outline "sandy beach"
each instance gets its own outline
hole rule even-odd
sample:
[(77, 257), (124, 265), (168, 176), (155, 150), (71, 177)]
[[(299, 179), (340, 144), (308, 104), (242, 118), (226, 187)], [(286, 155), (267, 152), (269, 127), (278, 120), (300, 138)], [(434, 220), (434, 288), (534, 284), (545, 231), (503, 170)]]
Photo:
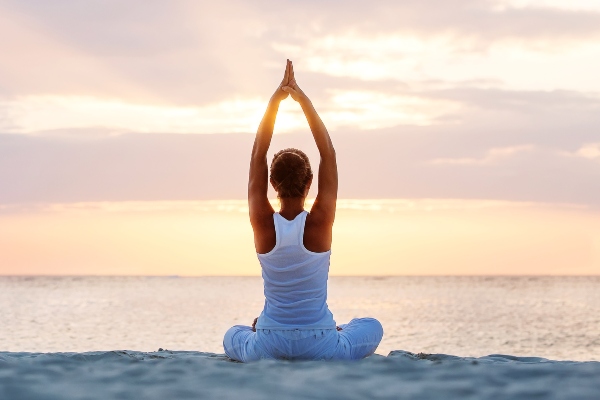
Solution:
[(597, 399), (600, 392), (600, 362), (553, 361), (541, 358), (494, 355), (477, 358), (465, 358), (440, 354), (416, 354), (403, 351), (393, 351), (387, 357), (376, 355), (358, 362), (297, 362), (265, 360), (247, 364), (233, 362), (222, 354), (187, 351), (171, 351), (143, 352), (122, 350), (78, 353), (32, 353), (0, 352), (0, 399), (27, 400), (108, 399), (228, 398), (261, 399), (410, 399), (491, 399), (500, 398), (523, 399), (539, 398), (550, 399)]

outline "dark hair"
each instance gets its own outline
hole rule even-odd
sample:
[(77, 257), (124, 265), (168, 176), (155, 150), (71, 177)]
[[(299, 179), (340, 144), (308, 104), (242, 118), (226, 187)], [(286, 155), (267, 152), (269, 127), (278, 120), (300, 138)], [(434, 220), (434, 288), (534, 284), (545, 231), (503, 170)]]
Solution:
[(309, 160), (305, 153), (300, 150), (293, 148), (287, 148), (276, 153), (273, 158), (270, 169), (270, 177), (279, 198), (286, 198), (303, 197), (307, 186), (313, 176)]

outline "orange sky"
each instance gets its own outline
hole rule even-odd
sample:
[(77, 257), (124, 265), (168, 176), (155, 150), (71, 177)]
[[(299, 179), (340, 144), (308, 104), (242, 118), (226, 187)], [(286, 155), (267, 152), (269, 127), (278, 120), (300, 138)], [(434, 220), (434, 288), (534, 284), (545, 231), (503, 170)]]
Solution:
[[(331, 275), (469, 275), (596, 274), (600, 272), (600, 214), (580, 207), (489, 201), (435, 200), (341, 200), (334, 230)], [(120, 275), (256, 275), (260, 273), (252, 242), (245, 201), (207, 202), (81, 203), (49, 207), (0, 215), (0, 274)]]
[[(299, 85), (308, 94), (329, 129), (338, 157), (341, 202), (335, 229), (332, 273), (339, 275), (374, 274), (599, 274), (600, 154), (600, 2), (593, 0), (438, 0), (361, 2), (225, 1), (122, 2), (65, 0), (60, 7), (52, 2), (9, 0), (0, 3), (0, 53), (7, 54), (0, 66), (0, 274), (111, 274), (250, 275), (258, 273), (248, 220), (244, 210), (249, 151), (265, 105), (281, 78), (286, 57), (293, 60)], [(318, 156), (300, 108), (289, 99), (281, 107), (270, 154), (286, 146), (304, 149), (317, 169)]]

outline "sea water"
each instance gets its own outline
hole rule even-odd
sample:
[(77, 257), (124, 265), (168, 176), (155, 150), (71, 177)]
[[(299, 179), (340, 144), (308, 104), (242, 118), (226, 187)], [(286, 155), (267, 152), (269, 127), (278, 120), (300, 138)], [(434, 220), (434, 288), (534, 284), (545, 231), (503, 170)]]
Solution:
[[(472, 357), (499, 354), (542, 357), (558, 360), (600, 360), (600, 277), (331, 277), (329, 281), (329, 305), (338, 323), (344, 323), (355, 317), (371, 316), (381, 320), (385, 333), (377, 354), (387, 355), (391, 350), (403, 350), (415, 353), (440, 353)], [(0, 352), (82, 352), (123, 349), (155, 352), (158, 348), (222, 353), (222, 336), (229, 327), (236, 324), (251, 324), (263, 307), (262, 280), (258, 277), (0, 277)]]

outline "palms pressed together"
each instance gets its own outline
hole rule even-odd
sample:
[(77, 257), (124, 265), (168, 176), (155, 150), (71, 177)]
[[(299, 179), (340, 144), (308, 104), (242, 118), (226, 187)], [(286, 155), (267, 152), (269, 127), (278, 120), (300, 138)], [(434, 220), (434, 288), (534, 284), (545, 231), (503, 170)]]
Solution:
[(299, 87), (296, 82), (293, 68), (293, 63), (288, 59), (286, 63), (286, 67), (285, 71), (284, 76), (281, 83), (278, 87), (274, 95), (274, 96), (280, 100), (286, 99), (290, 94), (293, 99), (298, 102), (301, 98), (305, 96), (303, 92)]

